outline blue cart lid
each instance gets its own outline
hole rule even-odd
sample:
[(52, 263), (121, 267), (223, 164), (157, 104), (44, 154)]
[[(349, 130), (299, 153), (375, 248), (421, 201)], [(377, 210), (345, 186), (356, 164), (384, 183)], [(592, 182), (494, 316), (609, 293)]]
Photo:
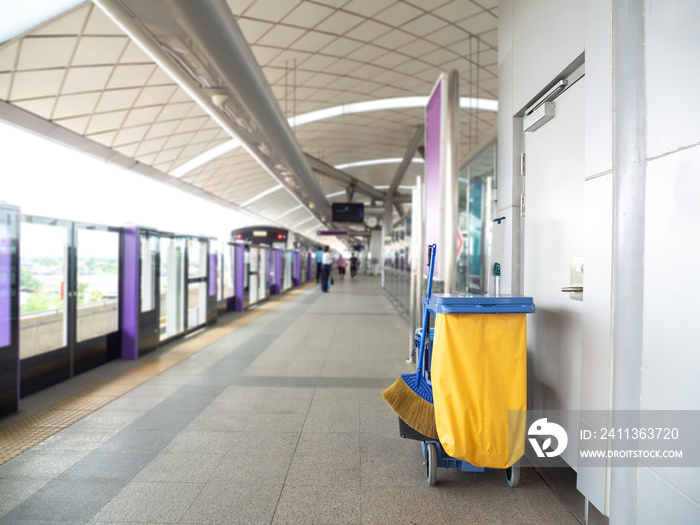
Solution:
[(433, 294), (430, 299), (428, 307), (431, 312), (438, 314), (520, 314), (535, 313), (535, 308), (532, 297), (505, 294), (497, 295), (479, 295), (464, 293), (456, 294)]

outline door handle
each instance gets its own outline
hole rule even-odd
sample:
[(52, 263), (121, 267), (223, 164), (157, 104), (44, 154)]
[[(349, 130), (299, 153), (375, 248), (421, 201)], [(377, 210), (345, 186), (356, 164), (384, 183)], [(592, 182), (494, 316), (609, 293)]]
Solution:
[(583, 286), (570, 286), (566, 287), (564, 287), (560, 290), (563, 292), (568, 293), (574, 292), (575, 293), (579, 292), (583, 293)]

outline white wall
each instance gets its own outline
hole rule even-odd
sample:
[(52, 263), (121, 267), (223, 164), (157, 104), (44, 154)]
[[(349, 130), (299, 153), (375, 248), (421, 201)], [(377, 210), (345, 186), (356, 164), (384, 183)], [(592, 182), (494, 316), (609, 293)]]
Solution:
[[(692, 1), (645, 0), (647, 159), (644, 276), (644, 301), (641, 410), (700, 410), (700, 355), (697, 337), (698, 310), (695, 299), (700, 295), (700, 275), (697, 270), (700, 259), (698, 200), (700, 196), (700, 104), (698, 97), (700, 53), (700, 3)], [(652, 524), (661, 509), (667, 510), (664, 519), (670, 523), (700, 523), (700, 472), (698, 468), (650, 469), (642, 467), (639, 476), (639, 523)]]
[[(700, 256), (698, 204), (700, 196), (700, 78), (700, 3), (694, 0), (645, 0), (638, 9), (644, 9), (646, 93), (646, 174), (644, 258), (638, 262), (644, 272), (643, 321), (638, 328), (642, 335), (641, 409), (700, 410), (700, 360), (696, 331), (700, 277), (696, 267)], [(515, 115), (585, 49), (586, 98), (585, 117), (585, 263), (581, 409), (609, 409), (611, 374), (611, 335), (613, 211), (614, 105), (613, 0), (504, 0), (499, 3), (499, 90), (498, 195), (497, 210), (509, 218), (512, 244), (507, 243), (505, 260), (511, 259), (510, 268), (504, 267), (503, 291), (519, 292), (519, 221), (521, 122)], [(700, 523), (700, 473), (697, 468), (651, 469), (641, 465), (637, 479), (637, 523)], [(605, 469), (578, 469), (578, 489), (603, 512), (616, 494), (610, 492)]]

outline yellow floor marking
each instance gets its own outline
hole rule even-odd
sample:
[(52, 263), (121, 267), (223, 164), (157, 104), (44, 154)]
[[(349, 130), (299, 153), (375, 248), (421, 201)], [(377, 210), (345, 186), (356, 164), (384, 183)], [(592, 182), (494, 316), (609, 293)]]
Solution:
[(200, 351), (309, 288), (313, 283), (308, 283), (271, 301), (266, 302), (254, 309), (244, 312), (241, 316), (222, 325), (217, 325), (189, 339), (184, 340), (165, 353), (154, 357), (106, 381), (0, 431), (0, 464), (4, 463), (36, 445), (168, 369)]

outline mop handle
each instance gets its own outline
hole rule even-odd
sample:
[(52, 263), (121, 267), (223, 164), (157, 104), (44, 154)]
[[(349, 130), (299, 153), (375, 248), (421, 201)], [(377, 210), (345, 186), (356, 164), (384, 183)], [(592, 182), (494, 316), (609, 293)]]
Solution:
[(426, 338), (430, 335), (425, 333), (428, 331), (428, 314), (429, 316), (428, 305), (432, 290), (432, 286), (434, 265), (436, 249), (436, 245), (433, 244), (429, 246), (430, 259), (427, 291), (426, 295), (426, 299), (423, 311), (423, 326), (421, 336), (416, 374), (418, 376), (422, 374), (424, 362), (424, 357), (426, 342)]

